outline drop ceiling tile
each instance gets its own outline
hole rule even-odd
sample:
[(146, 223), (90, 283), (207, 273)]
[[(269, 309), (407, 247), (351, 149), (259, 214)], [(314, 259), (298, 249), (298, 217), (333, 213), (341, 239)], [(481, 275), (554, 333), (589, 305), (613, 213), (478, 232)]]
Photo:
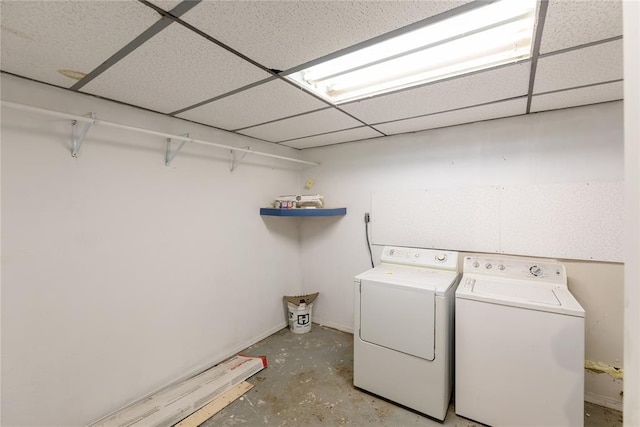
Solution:
[(288, 141), (281, 144), (289, 147), (301, 149), (323, 146), (340, 143), (374, 138), (384, 136), (368, 127), (357, 128), (341, 131)]
[(159, 15), (151, 9), (138, 2), (108, 1), (10, 1), (2, 0), (0, 4), (1, 30), (2, 45), (0, 65), (1, 70), (63, 87), (72, 87), (78, 80), (62, 75), (58, 70), (69, 70), (84, 73), (90, 72), (132, 40), (158, 21)]
[(530, 71), (530, 63), (526, 62), (498, 68), (462, 77), (435, 83), (409, 90), (402, 91), (341, 106), (346, 111), (367, 123), (377, 123), (408, 118), (428, 114), (505, 99), (527, 95)]
[(623, 99), (623, 81), (611, 83), (545, 94), (532, 97), (531, 111), (535, 112), (565, 108), (611, 101)]
[[(347, 47), (457, 7), (470, 1), (393, 1), (219, 1), (203, 2), (197, 7), (183, 15), (182, 19), (268, 68), (285, 70)], [(238, 23), (242, 23), (242, 31), (238, 31)]]
[(316, 99), (297, 88), (279, 79), (266, 83), (179, 114), (176, 116), (230, 130), (241, 128), (326, 107), (325, 103)]
[(181, 3), (182, 3), (182, 0), (149, 0), (149, 2), (165, 10), (165, 11), (169, 11), (173, 9)]
[(418, 131), (486, 120), (525, 114), (527, 101), (526, 97), (519, 99), (505, 101), (479, 106), (425, 116), (421, 117), (386, 123), (374, 126), (378, 129), (388, 135)]
[(327, 108), (327, 109), (298, 116), (250, 128), (240, 131), (239, 133), (273, 142), (279, 142), (350, 128), (358, 127), (363, 124), (345, 114), (333, 108)]
[(271, 75), (230, 53), (204, 38), (180, 25), (173, 23), (113, 66), (83, 87), (82, 91), (162, 112), (172, 112), (265, 78)]
[(622, 39), (610, 42), (596, 45), (563, 53), (539, 58), (535, 77), (534, 94), (621, 79), (623, 75), (623, 64)]
[(580, 1), (565, 1), (553, 0), (549, 3), (542, 34), (540, 53), (546, 53), (622, 35), (622, 1), (618, 0)]

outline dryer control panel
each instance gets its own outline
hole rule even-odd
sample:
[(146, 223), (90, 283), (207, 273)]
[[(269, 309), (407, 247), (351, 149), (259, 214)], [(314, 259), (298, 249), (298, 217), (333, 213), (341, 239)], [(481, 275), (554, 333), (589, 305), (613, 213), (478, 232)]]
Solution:
[(441, 269), (457, 271), (458, 256), (458, 252), (432, 249), (414, 248), (385, 246), (381, 258), (381, 262), (386, 263), (415, 266), (425, 268)]
[(478, 274), (512, 279), (529, 280), (554, 284), (562, 285), (566, 284), (566, 273), (564, 265), (557, 262), (531, 259), (515, 259), (500, 257), (492, 257), (488, 256), (480, 257), (465, 257), (463, 268), (463, 274)]

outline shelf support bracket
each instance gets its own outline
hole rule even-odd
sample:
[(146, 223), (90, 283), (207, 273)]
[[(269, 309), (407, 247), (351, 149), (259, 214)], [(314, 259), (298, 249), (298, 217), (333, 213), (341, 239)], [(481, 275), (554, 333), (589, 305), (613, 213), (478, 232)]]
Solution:
[[(166, 146), (165, 165), (168, 167), (179, 152), (188, 141), (187, 139), (181, 140), (179, 145), (175, 151), (171, 152), (171, 146), (172, 140), (171, 138), (167, 138)], [(187, 133), (182, 135), (180, 135), (188, 139), (190, 135)]]
[[(72, 123), (72, 157), (77, 158), (84, 139), (93, 123), (94, 122), (88, 122), (84, 123), (82, 130), (78, 130), (79, 126), (77, 120), (73, 120)], [(95, 113), (91, 112), (84, 116), (94, 119), (96, 118)]]
[[(248, 152), (244, 151), (241, 156), (237, 159), (237, 154), (235, 150), (231, 149), (230, 151), (231, 153), (232, 161), (230, 169), (232, 173), (242, 161), (248, 153)], [(243, 149), (250, 150), (249, 146), (245, 147), (242, 147)]]

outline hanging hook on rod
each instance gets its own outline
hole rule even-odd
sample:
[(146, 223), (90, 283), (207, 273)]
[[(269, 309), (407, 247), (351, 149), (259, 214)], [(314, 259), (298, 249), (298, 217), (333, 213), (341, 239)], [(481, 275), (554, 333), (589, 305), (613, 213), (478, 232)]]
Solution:
[[(85, 122), (84, 126), (77, 136), (78, 120), (73, 120), (72, 123), (72, 153), (71, 153), (74, 158), (78, 158), (79, 151), (86, 136), (93, 122)], [(91, 119), (95, 119), (96, 117), (95, 113), (91, 112), (87, 114), (84, 116)]]
[[(172, 138), (167, 138), (166, 149), (165, 162), (165, 166), (169, 166), (178, 153), (189, 140), (187, 139), (183, 139), (180, 144), (175, 151), (171, 152), (171, 148)], [(181, 135), (182, 137), (189, 138), (189, 133)]]
[[(236, 168), (242, 161), (248, 153), (247, 151), (243, 152), (242, 156), (238, 159), (236, 156), (236, 150), (232, 149), (231, 148), (232, 163), (230, 169), (232, 173)], [(250, 150), (249, 146), (246, 146), (242, 148), (246, 150)]]

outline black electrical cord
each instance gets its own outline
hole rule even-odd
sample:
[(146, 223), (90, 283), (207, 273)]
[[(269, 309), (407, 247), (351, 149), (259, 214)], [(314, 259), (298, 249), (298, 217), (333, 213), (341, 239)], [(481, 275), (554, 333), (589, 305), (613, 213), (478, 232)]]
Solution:
[(366, 237), (367, 247), (369, 251), (371, 263), (372, 268), (375, 268), (372, 253), (371, 245), (369, 239), (369, 235), (368, 228), (369, 218), (368, 214), (365, 214), (365, 233)]

